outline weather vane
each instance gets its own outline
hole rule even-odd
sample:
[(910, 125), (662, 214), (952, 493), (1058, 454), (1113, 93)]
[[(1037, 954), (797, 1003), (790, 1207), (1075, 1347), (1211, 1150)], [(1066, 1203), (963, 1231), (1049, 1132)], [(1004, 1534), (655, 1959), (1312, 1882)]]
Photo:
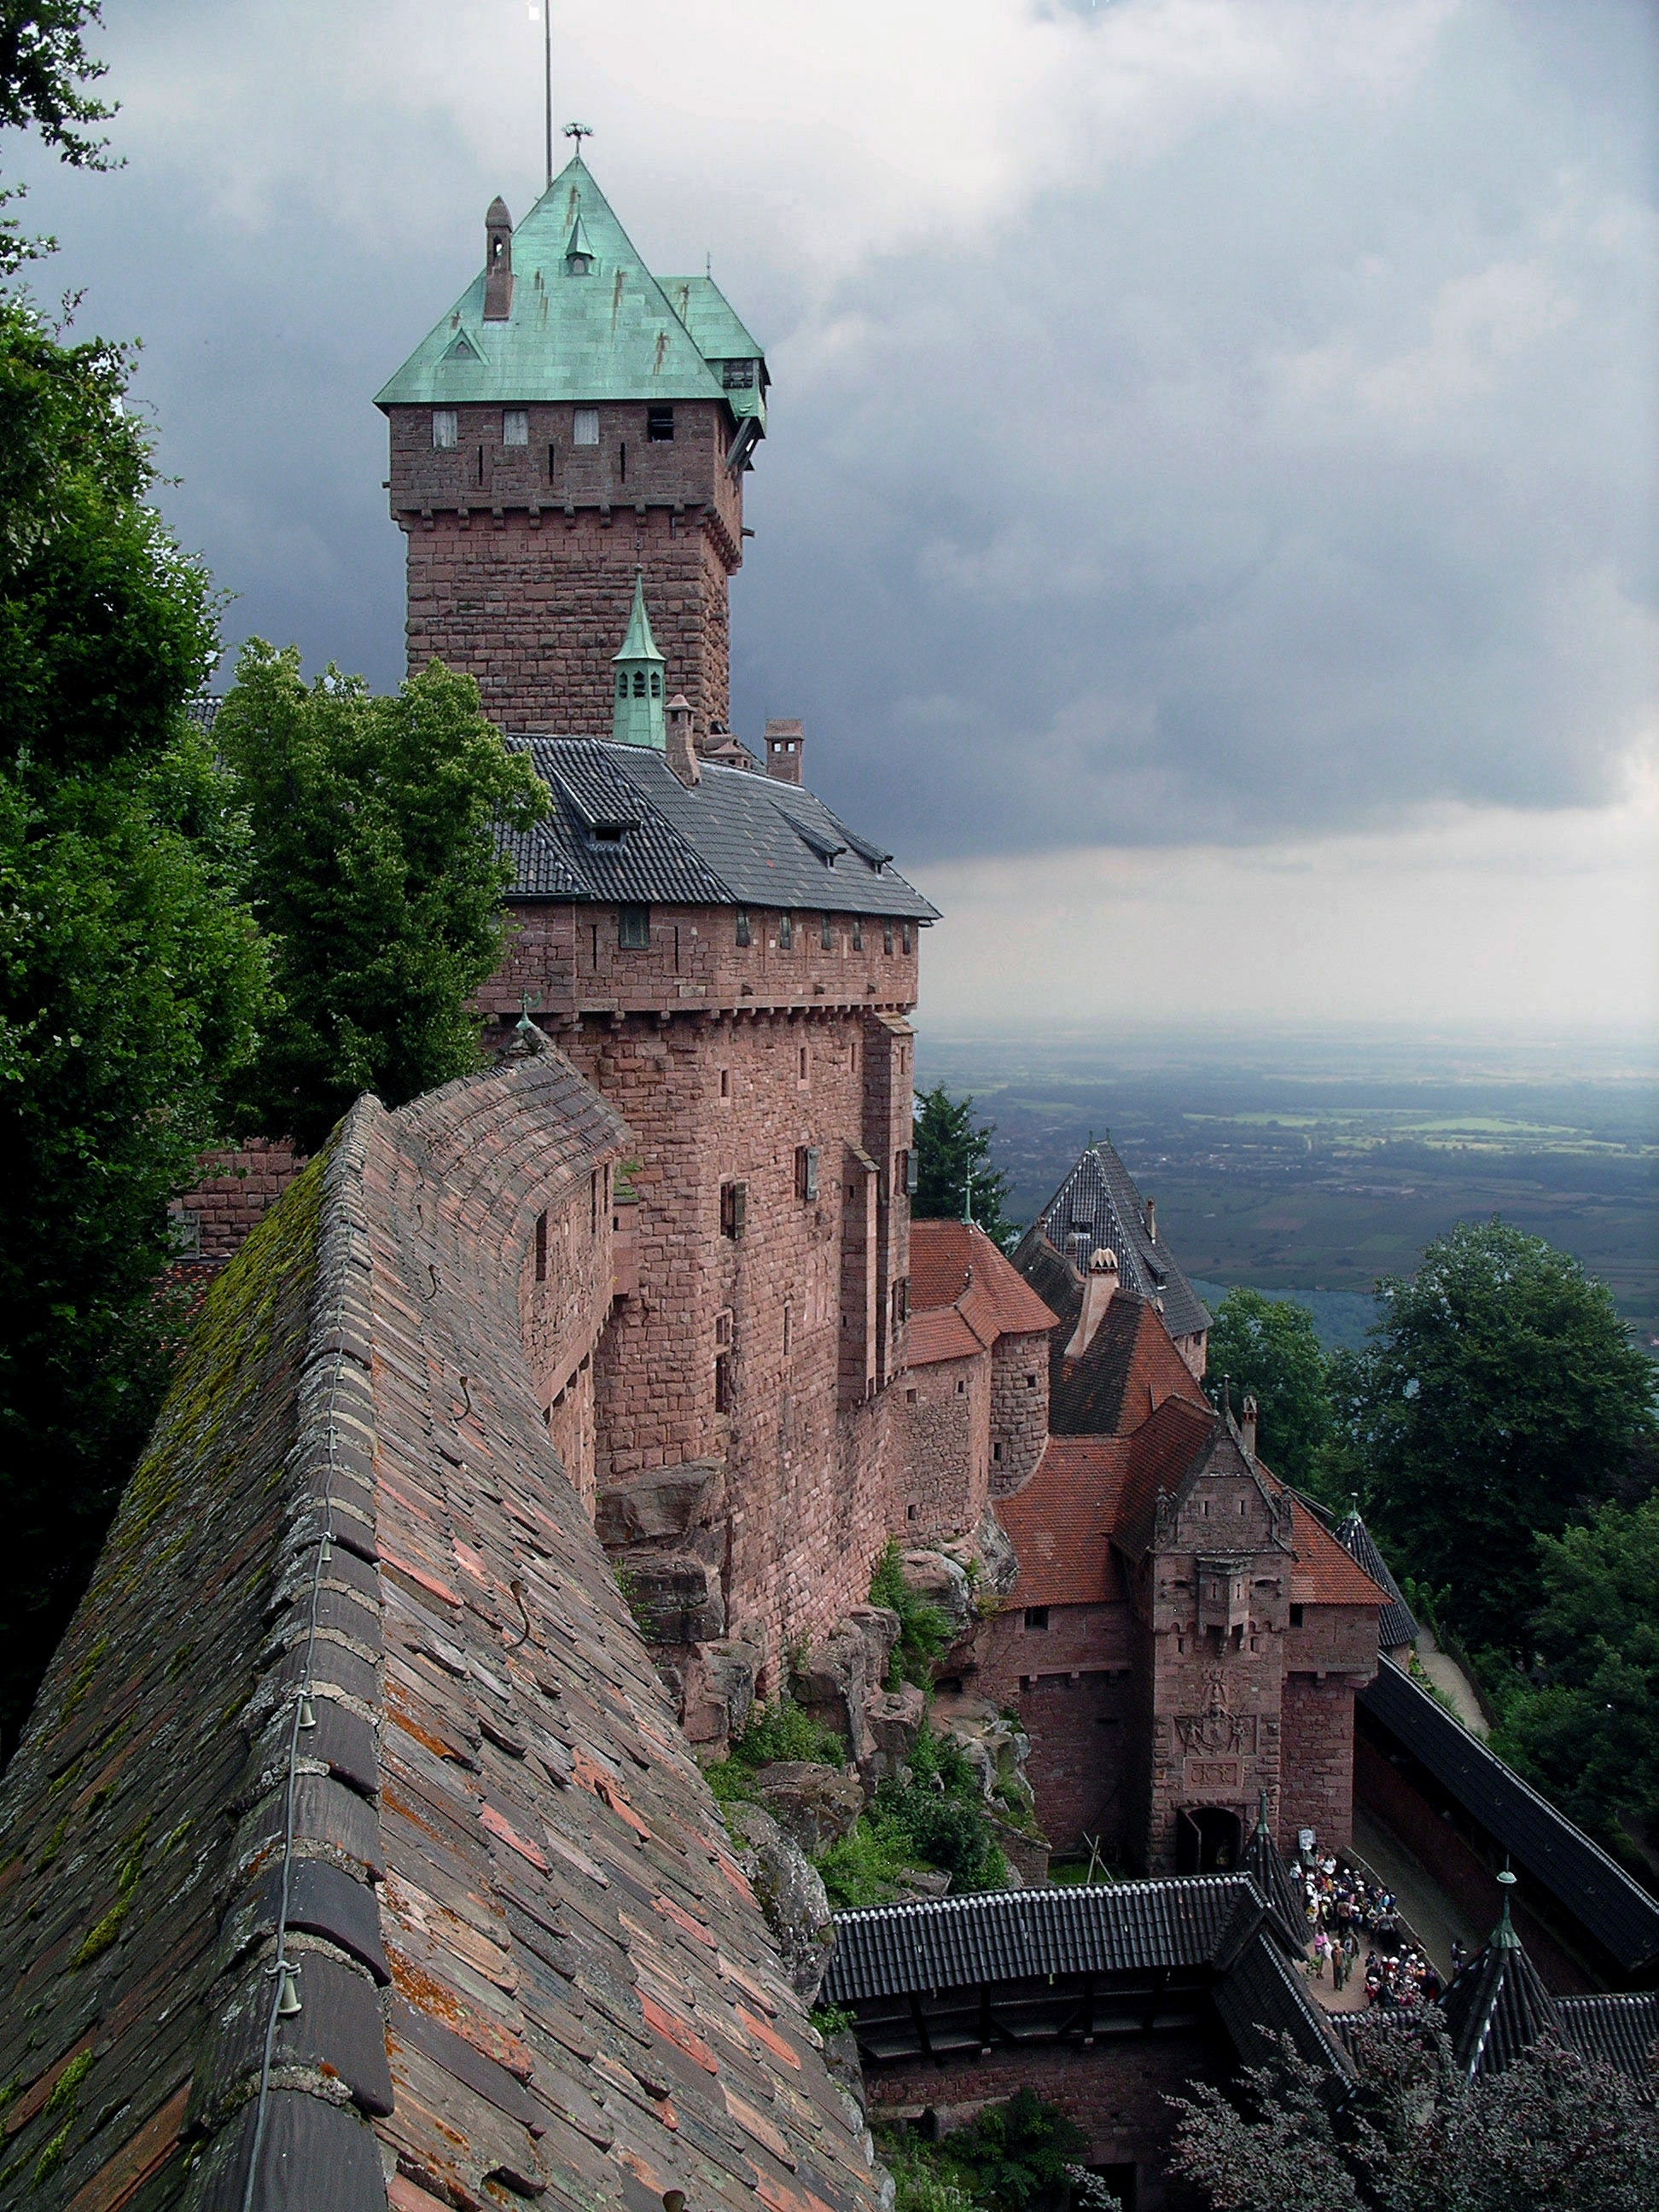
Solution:
[(563, 135), (575, 142), (575, 153), (580, 159), (581, 142), (583, 138), (594, 135), (592, 128), (576, 121), (573, 121), (564, 125)]

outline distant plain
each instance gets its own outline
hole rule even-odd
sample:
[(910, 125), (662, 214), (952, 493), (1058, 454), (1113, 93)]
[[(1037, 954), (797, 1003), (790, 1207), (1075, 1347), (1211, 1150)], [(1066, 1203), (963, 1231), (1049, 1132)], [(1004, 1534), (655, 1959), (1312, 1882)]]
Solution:
[(1640, 1040), (1466, 1038), (1379, 1030), (1275, 1035), (1218, 1027), (1198, 1034), (1132, 1030), (1121, 1037), (921, 1035), (917, 1081), (974, 1095), (982, 1118), (995, 1124), (994, 1159), (1011, 1176), (1010, 1217), (1024, 1223), (1036, 1214), (1090, 1136), (1109, 1136), (1143, 1189), (1157, 1196), (1160, 1230), (1188, 1273), (1216, 1295), (1238, 1284), (1305, 1300), (1328, 1345), (1361, 1340), (1378, 1278), (1413, 1271), (1425, 1245), (1461, 1219), (1502, 1217), (1573, 1254), (1606, 1283), (1644, 1346), (1659, 1352), (1659, 1053)]

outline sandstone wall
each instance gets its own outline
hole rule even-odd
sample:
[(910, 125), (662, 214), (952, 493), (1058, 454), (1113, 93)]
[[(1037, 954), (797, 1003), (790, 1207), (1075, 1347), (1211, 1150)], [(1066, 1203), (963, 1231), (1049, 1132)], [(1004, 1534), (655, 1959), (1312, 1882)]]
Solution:
[(1046, 1331), (998, 1337), (991, 1352), (991, 1448), (990, 1486), (994, 1496), (1008, 1496), (1020, 1488), (1034, 1472), (1047, 1442), (1048, 1420), (1048, 1341)]

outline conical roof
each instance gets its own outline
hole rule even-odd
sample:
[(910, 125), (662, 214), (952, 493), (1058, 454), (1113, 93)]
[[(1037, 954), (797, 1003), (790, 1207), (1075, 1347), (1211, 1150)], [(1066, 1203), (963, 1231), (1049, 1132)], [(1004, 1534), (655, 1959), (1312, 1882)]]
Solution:
[(1509, 1893), (1516, 1879), (1507, 1869), (1498, 1878), (1505, 1889), (1500, 1921), (1486, 1947), (1470, 1961), (1446, 1994), (1443, 2006), (1457, 2063), (1468, 2079), (1504, 2071), (1544, 2035), (1561, 2039), (1561, 2022), (1553, 2001), (1512, 1923)]
[(1243, 1856), (1243, 1870), (1251, 1876), (1268, 1907), (1269, 1923), (1276, 1937), (1291, 1955), (1299, 1959), (1305, 1953), (1308, 1929), (1304, 1901), (1285, 1865), (1267, 1822), (1266, 1790), (1260, 1795), (1258, 1820)]
[(629, 623), (621, 647), (612, 657), (615, 665), (636, 661), (664, 665), (664, 656), (655, 644), (644, 593), (642, 571), (636, 573), (636, 585)]
[(1419, 1628), (1383, 1557), (1361, 1517), (1355, 1499), (1349, 1512), (1332, 1531), (1338, 1540), (1365, 1573), (1386, 1592), (1390, 1602), (1379, 1613), (1378, 1639), (1381, 1649), (1391, 1650), (1415, 1642)]
[[(378, 405), (726, 399), (724, 383), (656, 278), (651, 274), (580, 155), (574, 157), (528, 212), (513, 234), (514, 288), (509, 312), (502, 319), (484, 320), (486, 273), (483, 269), (377, 396)], [(734, 316), (718, 317), (713, 302), (699, 287), (699, 317), (720, 328), (723, 343)], [(586, 274), (574, 274), (567, 253), (577, 238), (592, 263)], [(464, 333), (469, 343), (457, 354), (453, 341)]]

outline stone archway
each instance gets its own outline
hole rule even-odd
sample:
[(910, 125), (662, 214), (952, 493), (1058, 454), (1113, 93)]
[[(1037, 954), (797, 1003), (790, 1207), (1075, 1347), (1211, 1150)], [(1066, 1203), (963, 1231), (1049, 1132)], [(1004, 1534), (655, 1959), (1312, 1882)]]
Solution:
[(1176, 1871), (1182, 1874), (1230, 1872), (1238, 1868), (1242, 1855), (1243, 1831), (1242, 1818), (1235, 1808), (1215, 1806), (1182, 1808), (1177, 1814)]

